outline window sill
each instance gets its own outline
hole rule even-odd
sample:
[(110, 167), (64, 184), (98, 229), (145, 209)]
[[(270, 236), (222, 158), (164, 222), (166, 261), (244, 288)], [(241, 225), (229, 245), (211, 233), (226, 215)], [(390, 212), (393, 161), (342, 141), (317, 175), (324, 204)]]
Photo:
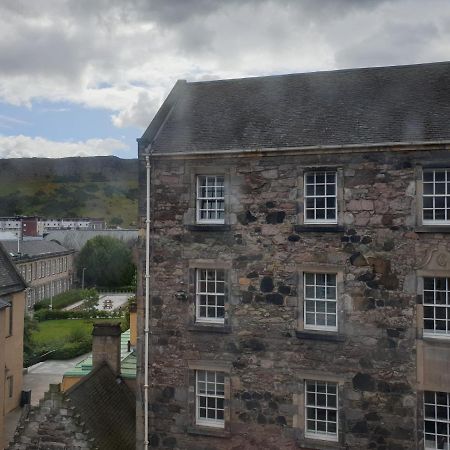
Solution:
[(413, 230), (417, 233), (450, 233), (450, 225), (421, 225), (417, 227)]
[(230, 438), (232, 434), (228, 430), (221, 428), (207, 427), (201, 426), (189, 426), (186, 430), (188, 434), (193, 435), (209, 436), (213, 437)]
[(318, 439), (307, 437), (303, 437), (305, 438), (298, 439), (298, 443), (302, 449), (303, 448), (310, 450), (335, 450), (337, 445), (339, 447), (339, 440), (332, 440)]
[(336, 224), (329, 224), (331, 225), (323, 224), (303, 224), (301, 225), (294, 225), (294, 231), (298, 233), (307, 232), (321, 232), (319, 233), (328, 232), (343, 232), (345, 231), (344, 227)]
[(422, 340), (427, 341), (437, 341), (445, 343), (449, 343), (450, 341), (450, 335), (434, 334), (425, 334), (422, 336)]
[(345, 342), (345, 336), (338, 334), (334, 332), (323, 332), (300, 330), (296, 330), (296, 337), (299, 339), (313, 340), (320, 341), (341, 342)]
[(186, 224), (185, 228), (190, 231), (230, 231), (231, 229), (231, 225), (227, 224)]
[(225, 325), (217, 324), (216, 325), (203, 323), (193, 323), (188, 326), (188, 331), (196, 332), (213, 333), (230, 334), (231, 332), (231, 328), (229, 325)]

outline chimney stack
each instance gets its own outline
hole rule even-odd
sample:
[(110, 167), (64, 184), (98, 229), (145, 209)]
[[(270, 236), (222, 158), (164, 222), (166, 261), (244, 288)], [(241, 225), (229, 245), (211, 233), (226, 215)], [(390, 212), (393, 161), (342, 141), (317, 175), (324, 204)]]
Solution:
[(120, 375), (121, 369), (121, 332), (120, 323), (95, 323), (92, 334), (93, 337), (92, 348), (93, 367), (94, 369), (106, 361), (116, 376)]

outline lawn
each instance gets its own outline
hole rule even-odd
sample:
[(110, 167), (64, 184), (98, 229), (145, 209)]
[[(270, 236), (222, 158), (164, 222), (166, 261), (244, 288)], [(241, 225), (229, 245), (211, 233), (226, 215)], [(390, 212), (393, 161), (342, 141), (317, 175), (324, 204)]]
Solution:
[(39, 323), (39, 331), (32, 333), (32, 339), (36, 344), (40, 346), (52, 343), (63, 344), (71, 334), (78, 332), (73, 330), (79, 330), (87, 335), (91, 335), (94, 322), (117, 322), (122, 320), (120, 319), (88, 319), (90, 320), (82, 319), (69, 319), (65, 320), (50, 320)]

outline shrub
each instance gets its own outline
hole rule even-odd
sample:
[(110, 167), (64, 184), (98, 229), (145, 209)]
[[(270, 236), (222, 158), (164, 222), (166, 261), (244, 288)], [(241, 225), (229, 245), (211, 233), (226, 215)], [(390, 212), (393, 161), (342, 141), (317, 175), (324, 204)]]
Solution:
[(85, 340), (80, 342), (68, 342), (54, 352), (49, 355), (49, 359), (53, 359), (62, 360), (74, 358), (81, 355), (85, 353), (90, 353), (92, 344), (91, 340)]
[[(95, 290), (91, 289), (83, 289), (85, 290), (77, 289), (73, 289), (68, 291), (54, 296), (52, 300), (52, 309), (62, 309), (79, 301), (83, 300), (88, 297), (93, 295)], [(49, 308), (50, 304), (50, 299), (47, 298), (36, 304), (34, 308), (36, 312), (37, 311), (43, 308)]]

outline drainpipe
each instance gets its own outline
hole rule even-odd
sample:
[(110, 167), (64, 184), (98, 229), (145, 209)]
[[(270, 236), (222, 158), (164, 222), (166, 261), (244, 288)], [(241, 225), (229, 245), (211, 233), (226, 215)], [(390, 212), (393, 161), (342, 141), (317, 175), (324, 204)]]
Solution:
[(149, 399), (149, 327), (150, 305), (150, 295), (149, 291), (150, 287), (150, 192), (150, 182), (151, 166), (150, 162), (151, 150), (151, 145), (149, 145), (146, 150), (145, 158), (146, 164), (146, 238), (145, 283), (145, 314), (144, 337), (144, 449), (148, 450), (149, 442), (149, 425), (148, 427), (149, 411), (148, 407)]

